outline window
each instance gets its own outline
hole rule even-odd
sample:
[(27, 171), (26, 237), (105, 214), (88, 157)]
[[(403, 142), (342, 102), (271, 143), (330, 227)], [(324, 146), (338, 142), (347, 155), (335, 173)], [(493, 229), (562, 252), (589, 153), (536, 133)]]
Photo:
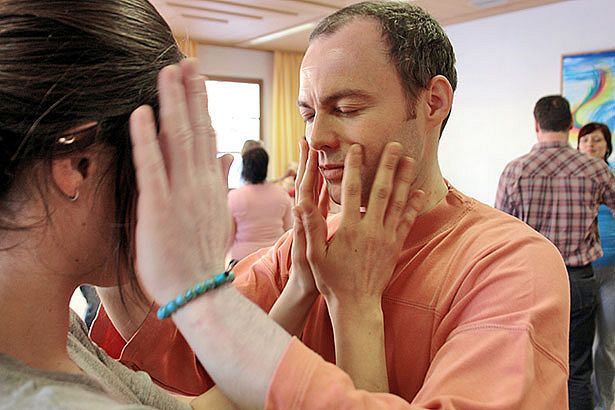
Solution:
[(229, 175), (229, 188), (238, 188), (241, 184), (240, 174), (241, 170), (241, 150), (245, 140), (261, 140), (261, 106), (262, 80), (229, 79), (210, 76), (206, 82), (208, 94), (210, 116), (217, 135), (218, 156), (229, 153), (235, 157)]

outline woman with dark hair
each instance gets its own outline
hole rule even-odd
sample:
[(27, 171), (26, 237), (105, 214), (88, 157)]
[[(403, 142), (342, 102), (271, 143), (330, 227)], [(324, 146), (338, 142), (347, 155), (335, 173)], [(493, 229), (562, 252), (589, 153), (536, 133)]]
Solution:
[(129, 116), (137, 107), (146, 104), (158, 111), (158, 75), (163, 67), (177, 63), (183, 58), (168, 26), (152, 5), (144, 0), (67, 1), (31, 0), (1, 0), (0, 8), (0, 330), (0, 409), (185, 409), (190, 407), (153, 384), (147, 374), (134, 372), (112, 359), (90, 341), (84, 324), (69, 308), (69, 301), (75, 289), (85, 283), (101, 286), (124, 285), (124, 290), (142, 296), (135, 274), (135, 219), (137, 192), (129, 129)]
[(232, 259), (239, 260), (260, 249), (271, 246), (291, 227), (292, 221), (291, 213), (292, 201), (288, 194), (278, 185), (266, 181), (269, 157), (265, 149), (257, 147), (245, 151), (242, 155), (242, 166), (241, 176), (246, 185), (229, 192), (228, 197), (228, 203), (232, 217), (231, 243), (230, 255)]
[(581, 128), (578, 135), (577, 148), (579, 151), (591, 156), (592, 157), (602, 159), (609, 164), (608, 159), (613, 150), (611, 132), (606, 124), (593, 122), (587, 124)]
[[(594, 356), (594, 363), (595, 385), (597, 402), (602, 409), (611, 409), (615, 402), (614, 398), (615, 390), (615, 218), (605, 205), (601, 205), (598, 212), (598, 222), (602, 249), (604, 253), (603, 257), (592, 263), (598, 285), (598, 308), (596, 314), (596, 336)], [(579, 130), (577, 149), (590, 156), (607, 162), (614, 173), (615, 171), (613, 164), (609, 164), (608, 159), (613, 150), (611, 133), (607, 125), (600, 123), (593, 122), (585, 125)]]

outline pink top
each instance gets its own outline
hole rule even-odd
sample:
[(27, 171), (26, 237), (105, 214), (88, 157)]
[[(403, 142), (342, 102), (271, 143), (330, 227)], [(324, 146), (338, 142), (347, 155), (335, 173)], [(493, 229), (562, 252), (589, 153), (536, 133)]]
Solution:
[(231, 249), (231, 258), (239, 260), (260, 249), (272, 246), (291, 226), (291, 213), (292, 201), (288, 194), (279, 186), (271, 183), (249, 184), (228, 193), (228, 203), (234, 223), (234, 239)]

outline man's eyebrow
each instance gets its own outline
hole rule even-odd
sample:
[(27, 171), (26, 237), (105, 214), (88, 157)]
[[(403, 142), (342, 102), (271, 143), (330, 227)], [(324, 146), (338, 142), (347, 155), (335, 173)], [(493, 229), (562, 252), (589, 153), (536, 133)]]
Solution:
[[(366, 100), (370, 100), (374, 97), (371, 94), (363, 90), (353, 89), (344, 89), (327, 96), (321, 101), (321, 105), (331, 105), (342, 99), (347, 98), (357, 98)], [(312, 108), (312, 106), (306, 102), (299, 99), (297, 103), (300, 108)]]

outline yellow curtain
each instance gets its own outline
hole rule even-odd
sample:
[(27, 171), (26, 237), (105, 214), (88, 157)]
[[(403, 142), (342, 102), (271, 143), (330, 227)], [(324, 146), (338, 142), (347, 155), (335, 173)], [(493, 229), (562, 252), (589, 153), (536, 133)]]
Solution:
[(273, 120), (271, 145), (272, 173), (274, 177), (278, 177), (285, 173), (290, 162), (297, 162), (299, 158), (298, 142), (304, 135), (305, 124), (299, 113), (297, 106), (299, 87), (299, 73), (303, 54), (299, 53), (275, 51), (274, 56), (273, 87)]
[(191, 58), (197, 58), (197, 47), (198, 43), (187, 36), (179, 36), (175, 35), (175, 39), (180, 49), (185, 56)]

